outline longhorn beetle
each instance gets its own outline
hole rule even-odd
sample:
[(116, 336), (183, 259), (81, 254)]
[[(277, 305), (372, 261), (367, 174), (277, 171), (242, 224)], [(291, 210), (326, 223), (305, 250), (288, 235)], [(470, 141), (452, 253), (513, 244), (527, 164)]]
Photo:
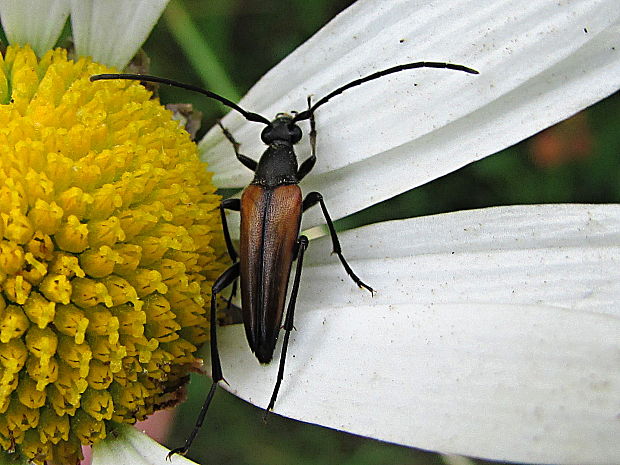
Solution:
[[(244, 189), (241, 199), (232, 198), (221, 201), (220, 210), (226, 246), (233, 264), (213, 283), (210, 310), (210, 338), (212, 373), (212, 384), (194, 427), (183, 446), (172, 451), (169, 455), (187, 452), (202, 424), (218, 383), (223, 379), (216, 337), (216, 296), (240, 277), (241, 283), (242, 312), (246, 335), (250, 347), (260, 363), (267, 365), (272, 359), (283, 316), (288, 284), (293, 261), (298, 260), (283, 328), (285, 332), (276, 383), (266, 413), (274, 406), (283, 377), (284, 367), (300, 280), (304, 254), (308, 244), (307, 236), (299, 235), (302, 212), (318, 203), (324, 215), (332, 241), (333, 251), (338, 257), (347, 273), (358, 286), (374, 293), (373, 289), (362, 281), (352, 270), (343, 256), (334, 226), (321, 194), (313, 191), (303, 199), (298, 184), (314, 167), (316, 160), (315, 150), (316, 135), (314, 114), (318, 108), (334, 97), (351, 88), (396, 72), (418, 68), (441, 68), (478, 74), (477, 70), (461, 65), (438, 62), (414, 62), (391, 67), (352, 81), (331, 92), (313, 104), (308, 96), (308, 109), (293, 114), (279, 113), (272, 122), (261, 115), (243, 109), (233, 102), (213, 92), (194, 86), (154, 76), (134, 74), (102, 74), (91, 76), (90, 81), (117, 79), (123, 79), (166, 84), (197, 92), (214, 99), (242, 114), (248, 121), (265, 124), (260, 138), (268, 147), (257, 162), (239, 152), (239, 145), (228, 131), (220, 124), (224, 134), (232, 144), (238, 161), (255, 173), (253, 181)], [(309, 119), (311, 155), (299, 167), (293, 146), (302, 139), (302, 131), (297, 123)], [(225, 209), (240, 212), (241, 218), (239, 254), (234, 248), (226, 222)]]

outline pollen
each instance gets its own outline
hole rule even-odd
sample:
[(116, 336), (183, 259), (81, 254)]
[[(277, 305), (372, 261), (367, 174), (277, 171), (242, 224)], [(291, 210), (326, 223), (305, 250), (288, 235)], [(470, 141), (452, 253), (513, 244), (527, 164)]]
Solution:
[(195, 144), (169, 113), (139, 83), (127, 81), (89, 82), (90, 75), (113, 71), (88, 59), (68, 60), (66, 50), (52, 50), (39, 60), (29, 47), (9, 47), (0, 59), (0, 448), (36, 463), (76, 464), (81, 458), (81, 447), (104, 439), (114, 422), (132, 423), (181, 400), (188, 373), (200, 363), (196, 353), (209, 334), (204, 302), (209, 302), (211, 282), (223, 271), (225, 250), (222, 237), (212, 232), (221, 230), (218, 208), (219, 200), (204, 164), (199, 161)]

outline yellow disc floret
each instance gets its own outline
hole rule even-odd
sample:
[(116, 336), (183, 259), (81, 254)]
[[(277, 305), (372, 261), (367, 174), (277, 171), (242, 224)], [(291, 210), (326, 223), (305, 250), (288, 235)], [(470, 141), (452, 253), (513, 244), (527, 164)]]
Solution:
[(104, 438), (111, 421), (132, 423), (178, 401), (189, 371), (199, 363), (194, 353), (207, 337), (205, 309), (211, 282), (222, 271), (218, 199), (203, 164), (199, 162), (195, 145), (171, 115), (139, 83), (124, 81), (89, 82), (90, 75), (111, 71), (89, 60), (69, 61), (65, 50), (50, 51), (39, 61), (30, 48), (9, 47), (0, 60), (0, 448), (40, 463), (76, 463), (81, 455), (81, 446)]

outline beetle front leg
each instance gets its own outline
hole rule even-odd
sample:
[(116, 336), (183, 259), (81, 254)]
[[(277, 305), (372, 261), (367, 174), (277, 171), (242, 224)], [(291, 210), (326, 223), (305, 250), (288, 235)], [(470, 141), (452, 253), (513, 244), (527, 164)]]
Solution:
[(331, 236), (333, 248), (333, 253), (337, 254), (341, 262), (347, 273), (360, 288), (365, 288), (374, 296), (374, 290), (366, 284), (356, 275), (348, 264), (342, 253), (341, 248), (336, 231), (321, 194), (317, 192), (310, 192), (303, 201), (303, 211), (305, 211), (309, 208), (319, 203), (325, 218)]
[(168, 458), (177, 453), (183, 455), (188, 451), (199, 430), (203, 423), (207, 412), (216, 390), (219, 381), (224, 380), (221, 368), (221, 364), (217, 344), (217, 317), (216, 319), (217, 307), (216, 298), (217, 294), (227, 287), (239, 277), (240, 271), (239, 261), (230, 267), (221, 275), (217, 278), (212, 287), (210, 314), (210, 342), (211, 354), (212, 384), (198, 416), (196, 420), (194, 428), (186, 440), (183, 446), (173, 450), (168, 454)]
[[(315, 118), (313, 112), (310, 117), (310, 127), (311, 129), (309, 135), (311, 150), (311, 156), (303, 162), (299, 168), (297, 174), (297, 178), (300, 182), (313, 168), (316, 162), (316, 137)], [(309, 110), (311, 107), (311, 96), (308, 96), (307, 101)]]
[(237, 159), (245, 166), (251, 170), (256, 172), (257, 165), (256, 161), (240, 153), (239, 150), (240, 145), (234, 138), (230, 132), (223, 126), (219, 120), (217, 122), (226, 138), (230, 141), (233, 146)]

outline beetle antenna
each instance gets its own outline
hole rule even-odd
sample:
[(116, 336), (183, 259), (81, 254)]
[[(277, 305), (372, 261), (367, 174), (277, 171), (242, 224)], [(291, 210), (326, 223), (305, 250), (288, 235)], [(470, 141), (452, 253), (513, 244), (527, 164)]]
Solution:
[(98, 74), (90, 77), (90, 81), (122, 79), (125, 80), (134, 80), (148, 82), (159, 83), (177, 87), (202, 94), (210, 98), (214, 99), (227, 106), (241, 113), (248, 121), (261, 123), (269, 125), (270, 121), (257, 113), (249, 112), (245, 110), (233, 102), (215, 93), (197, 86), (151, 75), (133, 74)]
[(421, 68), (434, 68), (447, 69), (465, 72), (471, 74), (479, 74), (479, 72), (471, 68), (462, 65), (440, 62), (413, 62), (399, 65), (373, 73), (364, 77), (352, 81), (338, 88), (316, 102), (308, 109), (297, 114), (294, 118), (294, 122), (309, 119), (317, 108), (326, 103), (332, 98), (351, 88), (362, 84), (366, 82), (380, 78), (387, 75), (406, 70)]

